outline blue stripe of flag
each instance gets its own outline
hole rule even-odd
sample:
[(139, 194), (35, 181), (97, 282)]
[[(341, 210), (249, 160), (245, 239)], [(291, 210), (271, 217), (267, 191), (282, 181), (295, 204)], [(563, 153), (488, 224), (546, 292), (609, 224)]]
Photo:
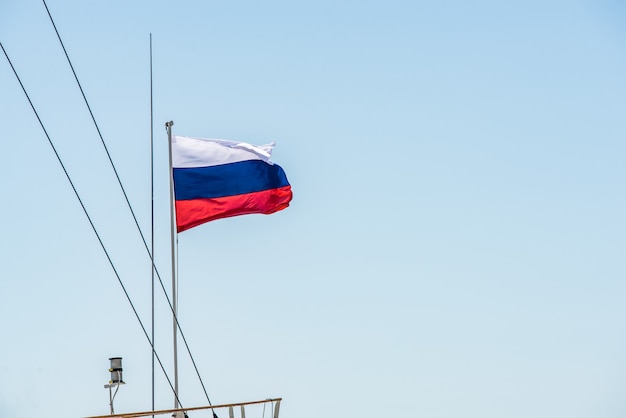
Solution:
[(215, 198), (246, 194), (290, 185), (282, 168), (276, 164), (271, 165), (261, 160), (249, 160), (240, 162), (208, 167), (178, 168), (173, 169), (175, 200), (188, 200), (204, 198)]

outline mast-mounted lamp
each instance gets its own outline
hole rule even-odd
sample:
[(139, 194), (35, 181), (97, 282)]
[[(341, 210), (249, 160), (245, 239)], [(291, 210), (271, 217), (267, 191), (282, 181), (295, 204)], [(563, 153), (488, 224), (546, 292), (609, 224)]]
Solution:
[[(109, 358), (110, 362), (110, 366), (109, 370), (110, 374), (110, 379), (109, 384), (103, 386), (105, 389), (109, 389), (109, 393), (110, 407), (111, 414), (114, 414), (114, 409), (113, 402), (118, 390), (121, 385), (125, 384), (122, 378), (122, 374), (123, 370), (122, 365), (122, 357), (113, 357)], [(111, 389), (115, 387), (115, 393)]]
[(111, 375), (110, 379), (109, 384), (124, 384), (122, 377), (123, 368), (122, 367), (122, 357), (113, 357), (109, 358), (110, 362), (110, 366), (109, 371)]

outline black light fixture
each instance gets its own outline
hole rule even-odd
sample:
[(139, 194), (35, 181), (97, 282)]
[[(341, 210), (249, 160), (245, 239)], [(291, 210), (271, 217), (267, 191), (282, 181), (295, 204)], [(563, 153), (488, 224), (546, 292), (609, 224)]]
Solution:
[(109, 371), (111, 373), (111, 377), (109, 383), (110, 384), (124, 384), (122, 377), (122, 370), (123, 372), (122, 363), (122, 357), (113, 357), (109, 358), (110, 362), (110, 366)]
[[(105, 389), (109, 389), (110, 408), (111, 414), (114, 414), (114, 409), (113, 402), (118, 390), (121, 385), (125, 384), (122, 378), (122, 357), (113, 357), (109, 358), (110, 362), (110, 366), (109, 370), (110, 374), (110, 379), (109, 384), (103, 386)], [(115, 392), (111, 391), (115, 386)]]

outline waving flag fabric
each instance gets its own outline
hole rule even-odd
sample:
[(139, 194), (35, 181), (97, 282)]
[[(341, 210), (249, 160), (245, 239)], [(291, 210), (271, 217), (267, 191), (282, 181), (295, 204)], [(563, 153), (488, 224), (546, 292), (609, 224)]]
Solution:
[(282, 168), (270, 161), (273, 144), (257, 146), (239, 142), (215, 139), (203, 139), (178, 136), (173, 136), (171, 146), (177, 230), (181, 232), (206, 222), (223, 218), (253, 213), (270, 214), (287, 208), (292, 198), (291, 187)]

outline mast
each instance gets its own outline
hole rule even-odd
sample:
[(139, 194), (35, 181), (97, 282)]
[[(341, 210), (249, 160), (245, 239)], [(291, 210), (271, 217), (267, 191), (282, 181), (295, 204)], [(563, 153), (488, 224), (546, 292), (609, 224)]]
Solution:
[(151, 268), (151, 335), (152, 345), (151, 360), (152, 372), (151, 377), (152, 401), (151, 405), (153, 411), (155, 408), (155, 325), (155, 268), (154, 259), (155, 255), (154, 250), (155, 246), (154, 233), (154, 140), (153, 99), (153, 75), (152, 66), (153, 62), (152, 57), (152, 33), (150, 33), (150, 120), (150, 141), (151, 185)]
[(173, 346), (174, 368), (174, 409), (179, 409), (178, 386), (178, 375), (177, 352), (177, 291), (176, 268), (175, 246), (176, 236), (175, 207), (173, 181), (172, 146), (172, 135), (171, 128), (175, 122), (170, 121), (165, 124), (167, 131), (168, 139), (169, 161), (170, 183), (170, 207), (171, 229), (171, 255), (172, 277), (172, 293), (173, 315)]

